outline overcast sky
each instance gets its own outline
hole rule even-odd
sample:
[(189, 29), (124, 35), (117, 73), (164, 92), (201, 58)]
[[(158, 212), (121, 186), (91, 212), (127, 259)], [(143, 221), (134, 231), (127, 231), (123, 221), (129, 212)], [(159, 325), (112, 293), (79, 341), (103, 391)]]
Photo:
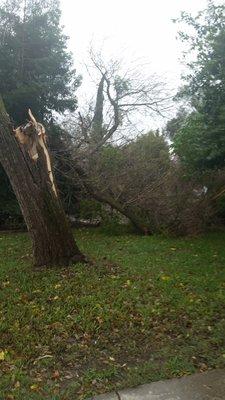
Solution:
[[(128, 65), (135, 59), (147, 64), (150, 72), (156, 72), (163, 75), (173, 88), (178, 86), (181, 73), (183, 68), (179, 60), (181, 56), (182, 45), (176, 39), (177, 26), (172, 21), (173, 18), (179, 17), (181, 11), (186, 11), (194, 13), (206, 7), (208, 0), (76, 0), (61, 0), (61, 7), (63, 15), (62, 21), (65, 26), (65, 32), (70, 36), (70, 48), (74, 55), (75, 62), (78, 72), (82, 73), (84, 79), (83, 92), (85, 95), (89, 95), (87, 87), (88, 78), (83, 64), (87, 62), (87, 50), (92, 42), (94, 49), (101, 49), (105, 57), (123, 57), (124, 61)], [(93, 91), (90, 84), (89, 92)]]

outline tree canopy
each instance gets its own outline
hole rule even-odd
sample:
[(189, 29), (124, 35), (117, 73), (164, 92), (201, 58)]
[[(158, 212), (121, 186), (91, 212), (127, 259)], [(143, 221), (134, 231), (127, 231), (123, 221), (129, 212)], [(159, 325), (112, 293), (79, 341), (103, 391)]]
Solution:
[[(0, 5), (0, 91), (9, 114), (14, 121), (15, 126), (25, 122), (27, 118), (27, 109), (31, 108), (35, 116), (41, 121), (45, 120), (45, 124), (54, 116), (54, 112), (62, 113), (66, 110), (75, 110), (77, 103), (75, 90), (81, 81), (73, 66), (73, 59), (67, 48), (68, 39), (63, 33), (63, 28), (60, 24), (60, 14), (59, 1), (45, 0), (1, 0)], [(1, 167), (0, 168), (1, 191), (0, 200), (0, 208), (2, 215), (7, 216), (4, 212), (6, 201), (13, 215), (18, 213), (19, 208), (9, 182)], [(51, 137), (50, 144), (54, 141), (53, 136), (57, 136), (56, 129), (51, 122)]]
[(185, 84), (178, 94), (178, 98), (188, 100), (190, 106), (192, 111), (178, 124), (177, 130), (174, 141), (175, 151), (185, 163), (194, 168), (202, 169), (209, 168), (221, 167), (225, 165), (225, 55), (225, 5), (217, 6), (210, 2), (207, 9), (201, 12), (195, 17), (183, 12), (180, 21), (187, 24), (188, 32), (184, 31), (180, 32), (180, 37), (183, 42), (187, 44), (188, 51), (185, 54), (185, 59), (188, 60), (188, 53), (194, 55), (194, 60), (188, 62), (189, 72), (184, 78)]
[(27, 109), (31, 108), (36, 116), (42, 120), (52, 116), (53, 111), (60, 112), (67, 110), (74, 110), (77, 102), (75, 94), (75, 89), (80, 84), (80, 79), (77, 75), (73, 67), (73, 62), (71, 54), (67, 50), (67, 38), (63, 33), (60, 23), (60, 14), (59, 1), (45, 0), (25, 0), (22, 2), (19, 0), (8, 0), (0, 2), (0, 56), (1, 60), (0, 71), (0, 90), (8, 112), (13, 118), (17, 124), (24, 122), (27, 114)]

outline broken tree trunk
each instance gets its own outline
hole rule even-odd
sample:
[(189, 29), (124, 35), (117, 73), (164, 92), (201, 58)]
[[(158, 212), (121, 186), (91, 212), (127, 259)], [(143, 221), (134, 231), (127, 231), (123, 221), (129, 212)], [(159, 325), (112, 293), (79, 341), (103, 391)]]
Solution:
[(94, 188), (92, 184), (89, 181), (88, 175), (86, 173), (79, 165), (75, 165), (74, 169), (80, 178), (86, 190), (90, 195), (92, 197), (96, 200), (101, 203), (110, 205), (113, 209), (117, 211), (126, 217), (133, 225), (135, 229), (139, 234), (150, 235), (152, 234), (150, 227), (141, 220), (137, 215), (134, 210), (122, 204), (116, 200), (112, 197), (106, 194), (103, 194)]
[[(112, 197), (100, 194), (97, 193), (92, 191), (92, 195), (94, 199), (102, 203), (104, 203), (110, 205), (114, 210), (118, 211), (128, 219), (133, 225), (135, 229), (139, 234), (150, 235), (152, 234), (148, 226), (143, 223), (140, 218), (138, 218), (134, 211), (127, 207), (122, 205), (121, 203), (112, 198)], [(90, 190), (89, 193), (91, 194)]]
[[(33, 247), (34, 262), (36, 266), (56, 265), (65, 266), (72, 262), (84, 261), (84, 257), (78, 248), (74, 240), (68, 221), (58, 197), (53, 179), (52, 171), (50, 171), (46, 157), (45, 150), (39, 142), (39, 138), (36, 136), (36, 156), (34, 155), (35, 151), (31, 149), (30, 143), (20, 142), (20, 146), (13, 134), (9, 118), (5, 110), (2, 99), (0, 97), (0, 161), (8, 176), (19, 203), (32, 241)], [(41, 133), (35, 129), (35, 124), (33, 124), (33, 135), (41, 136)], [(27, 133), (25, 129), (21, 128), (21, 132)], [(32, 132), (32, 120), (29, 127)]]

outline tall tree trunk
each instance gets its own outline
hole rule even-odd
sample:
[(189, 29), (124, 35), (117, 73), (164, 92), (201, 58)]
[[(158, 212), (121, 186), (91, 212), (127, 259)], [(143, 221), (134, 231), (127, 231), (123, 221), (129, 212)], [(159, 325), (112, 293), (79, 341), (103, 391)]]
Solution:
[(43, 151), (39, 148), (39, 159), (35, 165), (25, 154), (18, 144), (12, 132), (12, 128), (2, 100), (0, 97), (0, 161), (8, 176), (21, 208), (33, 245), (34, 262), (36, 266), (41, 266), (50, 265), (54, 266), (59, 265), (63, 266), (73, 262), (83, 261), (84, 257), (76, 245), (69, 223), (63, 209), (60, 201), (54, 193), (46, 168)]

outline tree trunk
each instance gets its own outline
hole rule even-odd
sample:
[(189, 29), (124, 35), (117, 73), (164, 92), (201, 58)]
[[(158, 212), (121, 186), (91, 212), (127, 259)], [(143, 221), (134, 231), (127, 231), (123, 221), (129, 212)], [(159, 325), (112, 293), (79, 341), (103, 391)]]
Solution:
[(72, 262), (84, 261), (84, 256), (79, 250), (76, 244), (66, 216), (63, 209), (60, 201), (53, 191), (52, 186), (50, 182), (42, 149), (39, 149), (39, 158), (36, 163), (32, 162), (20, 147), (12, 133), (12, 128), (2, 100), (0, 97), (0, 161), (8, 176), (19, 203), (32, 241), (33, 247), (34, 262), (36, 266), (58, 265), (65, 266)]
[(135, 228), (140, 234), (149, 235), (153, 234), (152, 233), (151, 229), (145, 224), (141, 220), (136, 214), (135, 211), (130, 208), (123, 205), (112, 197), (110, 196), (99, 193), (99, 191), (94, 188), (92, 184), (90, 184), (88, 177), (86, 173), (80, 166), (76, 165), (75, 166), (74, 168), (75, 170), (79, 176), (84, 186), (87, 191), (93, 198), (101, 203), (107, 204), (117, 211), (118, 211), (127, 218), (128, 218)]
[(104, 195), (99, 194), (95, 192), (92, 192), (93, 199), (94, 197), (96, 201), (110, 205), (114, 210), (118, 211), (128, 219), (129, 219), (138, 233), (146, 235), (151, 235), (152, 233), (148, 226), (142, 222), (140, 218), (135, 214), (134, 210), (122, 205), (122, 204), (111, 197)]

